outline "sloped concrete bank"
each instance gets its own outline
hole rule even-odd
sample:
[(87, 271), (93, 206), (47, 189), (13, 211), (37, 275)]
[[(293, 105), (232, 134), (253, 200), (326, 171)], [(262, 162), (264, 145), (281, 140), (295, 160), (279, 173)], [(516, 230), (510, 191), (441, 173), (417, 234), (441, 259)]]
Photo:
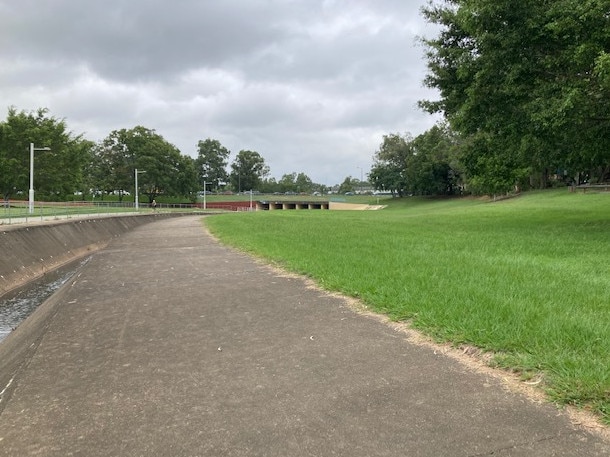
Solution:
[(140, 225), (164, 218), (179, 216), (174, 213), (160, 213), (156, 214), (113, 216), (50, 222), (38, 225), (22, 226), (9, 226), (0, 230), (0, 297), (8, 292), (42, 276), (46, 273), (84, 256), (105, 246), (113, 239)]
[[(174, 213), (156, 213), (158, 214), (105, 216), (69, 221), (48, 221), (38, 225), (22, 226), (10, 226), (0, 231), (0, 297), (14, 289), (21, 287), (53, 270), (78, 260), (104, 247), (112, 240), (139, 226), (158, 220), (185, 215)], [(40, 305), (35, 311), (0, 343), (0, 414), (3, 409), (10, 394), (14, 377), (21, 367), (27, 364), (53, 316), (64, 293), (61, 289)]]

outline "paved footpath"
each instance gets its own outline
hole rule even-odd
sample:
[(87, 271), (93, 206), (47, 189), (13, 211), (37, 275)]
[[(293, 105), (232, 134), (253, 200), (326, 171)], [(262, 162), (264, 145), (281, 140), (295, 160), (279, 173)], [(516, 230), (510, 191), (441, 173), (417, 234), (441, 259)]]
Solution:
[(609, 442), (574, 426), (566, 415), (550, 405), (536, 403), (508, 391), (497, 378), (472, 371), (454, 359), (407, 341), (405, 335), (381, 321), (353, 311), (347, 302), (310, 287), (302, 279), (284, 276), (242, 254), (220, 245), (204, 233), (200, 217), (189, 216), (151, 223), (138, 228), (96, 253), (75, 277), (43, 306), (55, 306), (57, 310), (30, 361), (15, 377), (0, 402), (0, 456), (8, 456), (376, 456), (589, 456), (610, 456)]

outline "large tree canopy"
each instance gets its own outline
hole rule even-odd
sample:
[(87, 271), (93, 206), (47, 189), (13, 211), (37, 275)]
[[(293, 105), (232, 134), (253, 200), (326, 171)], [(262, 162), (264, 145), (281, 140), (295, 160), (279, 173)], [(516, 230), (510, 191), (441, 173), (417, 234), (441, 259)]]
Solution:
[(429, 195), (452, 195), (458, 192), (462, 183), (461, 165), (459, 159), (460, 145), (458, 139), (448, 126), (444, 124), (438, 124), (414, 139), (409, 135), (391, 134), (384, 136), (383, 141), (374, 157), (374, 163), (369, 178), (375, 189), (389, 191), (394, 195), (402, 196), (406, 194)]
[(82, 186), (82, 170), (91, 157), (92, 143), (72, 134), (67, 129), (65, 121), (50, 117), (47, 109), (40, 109), (35, 112), (18, 111), (10, 107), (6, 121), (0, 123), (0, 190), (5, 200), (18, 193), (26, 196), (29, 188), (30, 143), (34, 143), (36, 148), (48, 147), (50, 151), (37, 151), (34, 155), (34, 184), (37, 196), (44, 198), (54, 198), (70, 195)]
[(464, 160), (470, 175), (485, 187), (485, 182), (490, 182), (490, 173), (501, 173), (501, 179), (491, 179), (494, 188), (508, 188), (527, 177), (541, 176), (539, 183), (544, 185), (546, 174), (568, 169), (572, 175), (584, 170), (603, 180), (610, 171), (610, 57), (610, 4), (605, 0), (449, 0), (439, 3), (431, 3), (422, 10), (429, 22), (442, 26), (438, 37), (427, 40), (429, 73), (425, 84), (440, 91), (440, 101), (422, 101), (422, 106), (429, 111), (443, 113), (456, 131), (472, 138)]
[(389, 191), (394, 195), (403, 196), (407, 190), (406, 174), (409, 158), (413, 155), (412, 142), (412, 137), (409, 135), (389, 134), (383, 136), (383, 141), (378, 150), (374, 156), (374, 164), (368, 176), (375, 189)]
[(150, 202), (159, 195), (185, 196), (194, 199), (198, 187), (195, 166), (192, 158), (181, 155), (178, 149), (153, 130), (140, 126), (128, 130), (124, 129), (111, 132), (107, 138), (102, 141), (98, 148), (96, 165), (98, 169), (97, 175), (101, 177), (100, 185), (105, 190), (133, 190), (135, 183), (135, 169), (142, 173), (138, 175), (138, 182), (139, 192), (148, 196)]
[(207, 186), (207, 190), (218, 190), (220, 183), (226, 183), (228, 180), (228, 174), (226, 170), (228, 163), (228, 159), (231, 152), (218, 141), (209, 138), (203, 141), (199, 141), (198, 146), (198, 156), (196, 160), (196, 166), (201, 190)]
[(413, 139), (412, 143), (413, 155), (409, 158), (406, 174), (407, 187), (410, 193), (422, 195), (453, 195), (460, 192), (463, 180), (461, 165), (459, 158), (461, 144), (456, 136), (446, 124), (439, 124)]
[(32, 112), (19, 111), (9, 107), (7, 120), (0, 122), (0, 193), (6, 201), (11, 198), (27, 198), (29, 183), (29, 145), (35, 143), (35, 189), (37, 198), (53, 201), (80, 198), (75, 195), (115, 193), (121, 202), (126, 194), (134, 192), (136, 170), (138, 170), (138, 193), (147, 196), (149, 202), (159, 196), (182, 197), (195, 201), (205, 181), (208, 190), (218, 190), (229, 180), (234, 190), (256, 190), (270, 192), (325, 192), (326, 186), (314, 183), (305, 173), (292, 173), (284, 175), (280, 182), (268, 177), (270, 171), (263, 157), (255, 151), (241, 150), (231, 165), (231, 174), (227, 173), (228, 158), (231, 152), (218, 141), (209, 138), (198, 142), (198, 157), (194, 159), (183, 154), (154, 130), (141, 126), (113, 131), (101, 141), (95, 143), (69, 131), (65, 120), (49, 116), (47, 109), (42, 108)]
[(259, 190), (258, 188), (262, 183), (263, 178), (269, 173), (269, 168), (265, 163), (264, 159), (258, 152), (247, 150), (241, 150), (237, 155), (231, 166), (231, 173), (230, 178), (233, 188), (239, 191)]

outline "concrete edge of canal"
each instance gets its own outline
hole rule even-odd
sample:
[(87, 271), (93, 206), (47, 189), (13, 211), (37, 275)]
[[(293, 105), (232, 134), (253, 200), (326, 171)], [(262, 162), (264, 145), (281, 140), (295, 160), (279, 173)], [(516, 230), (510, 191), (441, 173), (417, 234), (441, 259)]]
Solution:
[[(0, 298), (21, 287), (44, 276), (50, 272), (75, 262), (104, 247), (113, 239), (139, 226), (162, 219), (186, 215), (181, 213), (155, 213), (157, 214), (101, 216), (59, 221), (46, 221), (40, 224), (23, 225), (3, 227), (0, 231)], [(12, 380), (22, 367), (26, 365), (41, 339), (50, 320), (57, 311), (57, 305), (63, 292), (61, 288), (57, 293), (43, 303), (25, 320), (0, 343), (0, 412), (10, 395)]]
[(2, 227), (0, 233), (0, 297), (17, 288), (21, 287), (53, 270), (106, 246), (112, 239), (118, 237), (136, 227), (163, 218), (178, 216), (182, 213), (157, 213), (138, 215), (134, 214), (92, 217), (58, 221), (44, 221), (43, 223)]

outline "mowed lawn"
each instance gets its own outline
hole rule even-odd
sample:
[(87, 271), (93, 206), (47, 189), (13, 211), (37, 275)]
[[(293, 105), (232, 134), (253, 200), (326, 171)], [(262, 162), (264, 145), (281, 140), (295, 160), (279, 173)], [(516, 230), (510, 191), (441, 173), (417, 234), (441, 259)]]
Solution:
[(225, 243), (270, 260), (292, 271), (306, 275), (325, 288), (359, 298), (373, 310), (397, 320), (408, 320), (415, 327), (440, 341), (473, 345), (493, 354), (492, 364), (516, 371), (525, 379), (535, 378), (555, 402), (571, 404), (595, 411), (607, 424), (610, 420), (610, 193), (572, 193), (564, 189), (529, 193), (516, 198), (497, 202), (487, 202), (475, 199), (437, 200), (413, 198), (386, 201), (388, 208), (380, 211), (271, 211), (213, 216), (206, 219), (208, 228)]

